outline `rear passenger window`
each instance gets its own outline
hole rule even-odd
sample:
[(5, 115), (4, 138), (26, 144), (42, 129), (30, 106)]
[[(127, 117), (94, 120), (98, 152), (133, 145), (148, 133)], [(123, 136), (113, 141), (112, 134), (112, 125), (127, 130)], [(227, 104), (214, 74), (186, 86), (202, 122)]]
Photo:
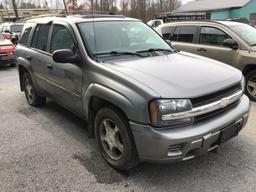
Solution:
[(205, 44), (221, 46), (224, 40), (230, 38), (228, 35), (219, 29), (212, 27), (201, 27), (200, 36), (199, 44)]
[(64, 49), (69, 49), (73, 50), (74, 48), (74, 43), (73, 38), (70, 32), (65, 26), (59, 25), (54, 25), (52, 36), (51, 42), (50, 51), (52, 54), (55, 50)]
[(182, 26), (181, 25), (180, 30), (178, 37), (178, 41), (183, 42), (187, 42), (192, 43), (195, 35), (196, 33), (196, 27), (194, 26)]
[(168, 26), (169, 27), (163, 27), (162, 30), (162, 35), (165, 40), (169, 40), (170, 39), (170, 35), (172, 31), (172, 27)]
[(180, 29), (180, 27), (176, 27), (174, 32), (171, 38), (172, 41), (177, 41)]
[(20, 39), (19, 44), (21, 44), (27, 46), (28, 46), (28, 41), (30, 33), (32, 29), (32, 27), (28, 27), (27, 29), (26, 27)]
[(31, 47), (42, 50), (42, 51), (46, 51), (47, 47), (48, 34), (49, 34), (50, 25), (42, 24), (38, 25), (37, 26), (34, 33), (32, 41)]

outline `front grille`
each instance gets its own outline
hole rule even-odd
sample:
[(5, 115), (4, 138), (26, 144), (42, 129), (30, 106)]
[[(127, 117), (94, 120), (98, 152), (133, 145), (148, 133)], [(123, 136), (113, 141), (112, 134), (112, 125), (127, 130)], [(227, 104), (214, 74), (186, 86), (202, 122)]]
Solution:
[(235, 85), (230, 87), (213, 93), (208, 95), (203, 96), (196, 98), (191, 99), (192, 104), (193, 108), (209, 104), (231, 95), (241, 90), (241, 84), (239, 83)]
[[(207, 95), (192, 99), (191, 100), (193, 107), (193, 108), (198, 107), (205, 105), (210, 104), (214, 102), (218, 101), (224, 98), (232, 95), (240, 90), (241, 90), (241, 85), (240, 83), (235, 85), (217, 92)], [(237, 102), (232, 103), (224, 108), (219, 109), (202, 115), (196, 116), (194, 118), (195, 123), (204, 121), (222, 114), (225, 112), (229, 111), (233, 108), (238, 104), (239, 100), (235, 101)]]
[(204, 121), (205, 120), (209, 120), (211, 118), (215, 117), (224, 113), (225, 112), (229, 111), (234, 108), (238, 104), (239, 100), (231, 104), (224, 108), (219, 109), (212, 112), (201, 115), (195, 117), (194, 120), (195, 123)]

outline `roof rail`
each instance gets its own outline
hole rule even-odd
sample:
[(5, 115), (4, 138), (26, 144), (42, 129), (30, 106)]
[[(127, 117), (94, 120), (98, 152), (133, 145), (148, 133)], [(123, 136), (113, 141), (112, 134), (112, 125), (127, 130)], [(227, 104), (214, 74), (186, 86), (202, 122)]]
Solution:
[(99, 11), (92, 11), (84, 10), (81, 10), (77, 11), (67, 11), (69, 12), (64, 11), (60, 12), (60, 14), (71, 15), (117, 15), (113, 12)]
[(65, 17), (66, 15), (61, 13), (57, 13), (55, 14), (46, 14), (34, 16), (32, 16), (28, 18), (25, 19), (34, 19), (38, 18), (51, 17)]
[(103, 15), (98, 14), (96, 15), (92, 14), (90, 15), (83, 15), (82, 18), (89, 18), (87, 19), (92, 18), (114, 18), (112, 17), (117, 18), (125, 18), (125, 16), (121, 15), (107, 15), (101, 14)]

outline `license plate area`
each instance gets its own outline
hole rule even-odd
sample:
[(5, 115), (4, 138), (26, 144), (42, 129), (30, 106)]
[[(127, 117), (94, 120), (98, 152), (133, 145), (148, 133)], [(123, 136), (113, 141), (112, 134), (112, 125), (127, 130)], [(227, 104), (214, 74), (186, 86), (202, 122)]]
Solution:
[(224, 143), (234, 137), (236, 137), (241, 129), (242, 124), (242, 120), (239, 121), (227, 127), (221, 131), (220, 140), (220, 144)]

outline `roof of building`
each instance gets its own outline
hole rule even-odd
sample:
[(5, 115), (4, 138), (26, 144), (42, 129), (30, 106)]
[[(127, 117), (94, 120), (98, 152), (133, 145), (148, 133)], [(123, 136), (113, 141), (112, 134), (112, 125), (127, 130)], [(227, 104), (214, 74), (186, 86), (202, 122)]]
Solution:
[(198, 0), (196, 1), (192, 1), (179, 7), (175, 12), (191, 12), (204, 11), (217, 10), (233, 8), (240, 8), (244, 6), (252, 0), (249, 0), (210, 0)]

